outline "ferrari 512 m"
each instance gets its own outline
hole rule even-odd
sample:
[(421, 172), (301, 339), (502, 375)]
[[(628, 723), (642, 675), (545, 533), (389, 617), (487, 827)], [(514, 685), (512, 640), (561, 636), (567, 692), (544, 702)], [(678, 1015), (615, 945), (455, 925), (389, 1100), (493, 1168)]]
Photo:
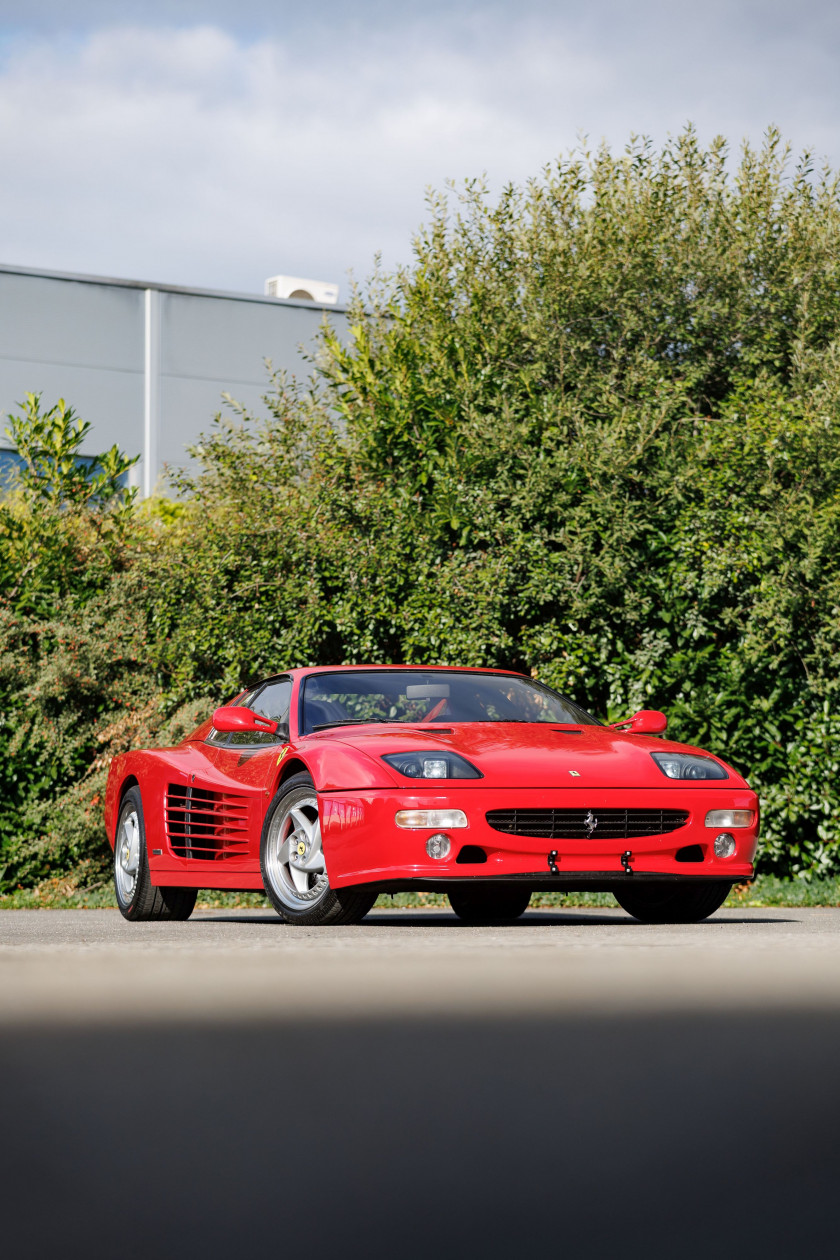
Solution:
[(264, 890), (282, 920), (294, 924), (343, 924), (361, 921), (380, 893), (422, 889), (446, 893), (454, 912), (466, 923), (512, 921), (524, 912), (534, 891), (608, 890), (628, 913), (645, 922), (694, 922), (714, 914), (734, 883), (752, 879), (758, 828), (758, 798), (735, 770), (713, 754), (662, 739), (666, 716), (650, 709), (608, 727), (550, 688), (518, 674), (477, 668), (374, 667), (299, 668), (261, 682), (220, 709), (177, 747), (130, 751), (113, 759), (104, 806), (119, 906), (127, 920), (187, 919), (199, 890)]

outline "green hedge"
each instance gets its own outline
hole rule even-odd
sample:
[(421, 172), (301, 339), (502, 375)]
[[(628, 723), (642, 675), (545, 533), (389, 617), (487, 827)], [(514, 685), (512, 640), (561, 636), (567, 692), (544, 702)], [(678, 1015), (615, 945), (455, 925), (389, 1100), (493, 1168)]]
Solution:
[[(640, 141), (623, 153), (578, 154), (494, 200), (479, 182), (433, 199), (410, 266), (355, 294), (346, 345), (325, 328), (310, 382), (271, 378), (266, 423), (236, 409), (212, 426), (198, 448), (199, 473), (180, 479), (178, 505), (137, 508), (118, 496), (78, 507), (38, 507), (64, 522), (56, 535), (76, 556), (75, 578), (49, 596), (16, 588), (3, 631), (8, 666), (1, 669), (9, 767), (19, 776), (4, 830), (8, 881), (28, 882), (102, 853), (94, 806), (108, 754), (133, 739), (170, 737), (193, 712), (264, 672), (303, 663), (361, 661), (483, 664), (523, 669), (562, 689), (603, 717), (616, 719), (643, 705), (667, 710), (674, 737), (715, 750), (748, 774), (764, 800), (763, 870), (822, 876), (840, 870), (837, 775), (840, 476), (840, 210), (835, 176), (790, 160), (775, 132), (733, 165), (721, 140), (704, 149), (690, 129), (658, 151)], [(85, 657), (87, 683), (80, 691), (57, 672), (59, 628)], [(46, 712), (67, 726), (51, 755)], [(31, 488), (15, 506), (17, 522), (33, 519)], [(89, 534), (94, 517), (108, 545)]]

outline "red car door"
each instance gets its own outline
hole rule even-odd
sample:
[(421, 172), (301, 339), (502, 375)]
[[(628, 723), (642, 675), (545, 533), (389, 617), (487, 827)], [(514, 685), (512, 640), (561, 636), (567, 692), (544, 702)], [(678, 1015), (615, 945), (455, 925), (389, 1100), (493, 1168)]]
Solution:
[[(259, 873), (259, 848), (262, 824), (268, 803), (278, 755), (288, 736), (288, 718), (292, 684), (290, 678), (275, 679), (243, 697), (238, 703), (278, 722), (277, 735), (260, 732), (211, 732), (205, 742), (193, 746), (199, 766), (183, 789), (183, 801), (175, 803), (183, 808), (184, 852), (196, 874), (202, 868), (219, 873), (221, 863), (229, 876), (236, 871)], [(173, 811), (170, 804), (169, 830), (173, 830)]]

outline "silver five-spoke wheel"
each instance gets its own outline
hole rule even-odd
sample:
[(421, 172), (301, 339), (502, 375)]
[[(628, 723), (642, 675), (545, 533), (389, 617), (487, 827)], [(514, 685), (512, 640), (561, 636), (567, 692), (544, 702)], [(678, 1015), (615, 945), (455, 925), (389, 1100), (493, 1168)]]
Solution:
[(364, 886), (333, 889), (329, 883), (322, 839), (317, 795), (313, 781), (307, 772), (302, 771), (291, 776), (279, 789), (266, 814), (261, 841), (261, 871), (266, 892), (275, 909), (286, 923), (305, 925), (336, 925), (360, 922), (376, 900), (377, 892)]
[(128, 906), (132, 901), (137, 883), (140, 861), (140, 852), (141, 836), (140, 821), (136, 809), (123, 810), (115, 846), (115, 881), (117, 894), (122, 907)]
[(275, 894), (282, 904), (292, 910), (310, 910), (329, 890), (321, 836), (317, 797), (313, 789), (302, 787), (290, 792), (270, 821), (265, 852), (265, 869)]
[(188, 887), (153, 886), (148, 860), (143, 801), (139, 786), (133, 785), (123, 795), (114, 836), (114, 881), (118, 907), (124, 918), (134, 922), (157, 920), (187, 920), (196, 903), (197, 889)]

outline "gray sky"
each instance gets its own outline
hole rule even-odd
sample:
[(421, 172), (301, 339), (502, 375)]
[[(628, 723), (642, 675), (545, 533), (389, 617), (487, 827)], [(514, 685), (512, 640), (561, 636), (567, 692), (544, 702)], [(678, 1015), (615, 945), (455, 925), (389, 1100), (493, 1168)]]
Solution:
[(169, 0), (75, 0), (70, 14), (65, 0), (0, 1), (0, 262), (255, 291), (276, 271), (338, 281), (345, 293), (348, 268), (364, 278), (378, 249), (387, 265), (409, 258), (411, 235), (424, 216), (424, 188), (486, 171), (494, 185), (525, 178), (574, 145), (580, 132), (622, 148), (632, 130), (662, 138), (692, 119), (705, 140), (722, 131), (736, 146), (744, 135), (758, 141), (771, 121), (793, 142), (840, 166), (840, 4), (818, 0), (685, 3), (681, 0), (512, 2), (324, 0), (316, 7), (263, 0)]

